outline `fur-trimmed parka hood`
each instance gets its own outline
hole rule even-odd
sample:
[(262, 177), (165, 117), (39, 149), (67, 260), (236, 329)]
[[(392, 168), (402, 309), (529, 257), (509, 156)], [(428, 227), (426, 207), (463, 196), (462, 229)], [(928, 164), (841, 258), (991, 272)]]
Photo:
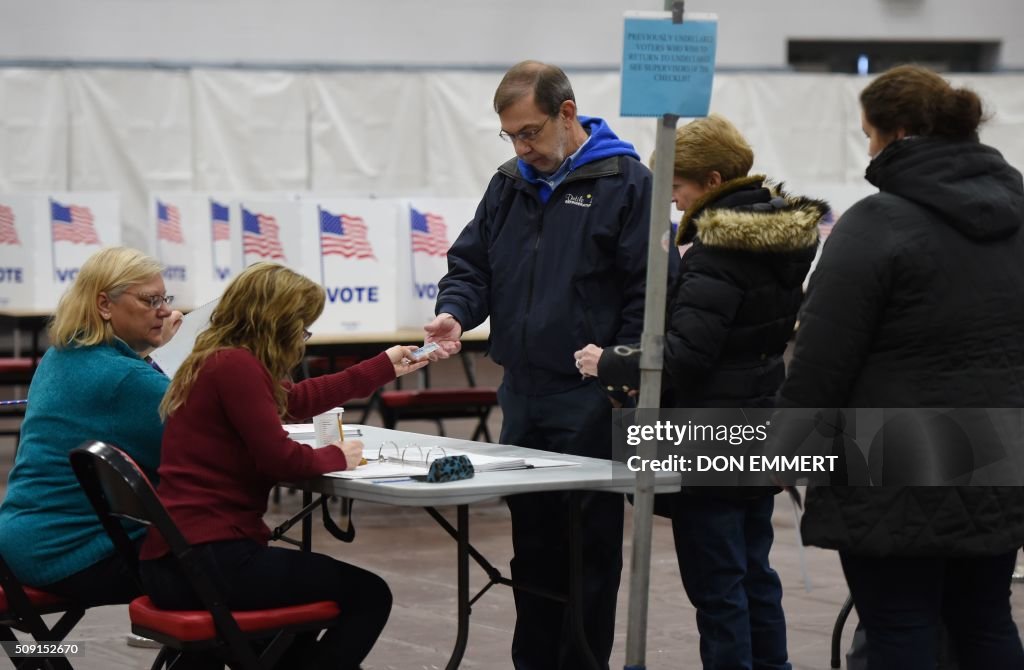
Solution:
[(792, 196), (785, 193), (781, 184), (772, 184), (762, 175), (752, 175), (725, 182), (696, 201), (685, 214), (679, 227), (676, 244), (683, 244), (693, 237), (694, 232), (704, 245), (728, 249), (767, 252), (791, 252), (815, 247), (819, 239), (817, 225), (830, 209), (825, 201)]

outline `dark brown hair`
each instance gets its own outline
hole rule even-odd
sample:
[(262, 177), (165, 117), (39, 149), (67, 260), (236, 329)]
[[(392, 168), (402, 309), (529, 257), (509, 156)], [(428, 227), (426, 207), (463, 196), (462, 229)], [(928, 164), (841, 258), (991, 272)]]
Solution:
[(500, 114), (509, 106), (532, 91), (537, 108), (550, 117), (557, 116), (564, 101), (569, 100), (575, 101), (574, 94), (568, 78), (562, 70), (556, 66), (537, 61), (527, 60), (515, 65), (507, 71), (496, 90), (493, 101), (495, 112)]
[(977, 94), (966, 88), (953, 88), (943, 77), (921, 66), (905, 65), (890, 69), (878, 77), (861, 92), (860, 99), (866, 120), (874, 127), (886, 133), (893, 133), (902, 128), (908, 135), (937, 136), (953, 139), (969, 139), (977, 137), (977, 128), (984, 119), (981, 100)]

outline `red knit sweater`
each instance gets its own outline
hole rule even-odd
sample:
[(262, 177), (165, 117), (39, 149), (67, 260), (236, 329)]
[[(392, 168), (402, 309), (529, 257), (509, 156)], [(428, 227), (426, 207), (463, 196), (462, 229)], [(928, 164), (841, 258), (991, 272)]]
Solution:
[[(275, 382), (253, 353), (243, 349), (229, 349), (214, 353), (202, 367), (184, 404), (167, 419), (163, 435), (157, 494), (190, 544), (247, 538), (266, 543), (271, 533), (263, 520), (271, 487), (281, 481), (296, 481), (347, 468), (344, 454), (334, 446), (317, 449), (292, 441), (281, 425), (272, 393)], [(394, 367), (384, 353), (341, 372), (289, 385), (288, 415), (301, 418), (321, 413), (352, 399), (368, 396), (379, 387), (395, 378)], [(169, 550), (161, 534), (151, 529), (139, 556), (144, 560), (159, 558)]]

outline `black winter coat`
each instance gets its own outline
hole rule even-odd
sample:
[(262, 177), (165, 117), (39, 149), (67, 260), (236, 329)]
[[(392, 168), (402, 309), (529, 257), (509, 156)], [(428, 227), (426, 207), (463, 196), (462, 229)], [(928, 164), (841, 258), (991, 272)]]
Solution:
[[(821, 201), (789, 197), (765, 187), (763, 175), (728, 181), (693, 204), (681, 223), (678, 242), (693, 236), (693, 245), (682, 258), (681, 269), (669, 291), (665, 341), (665, 384), (671, 391), (671, 407), (770, 407), (785, 375), (782, 355), (791, 336), (803, 294), (802, 285), (814, 256), (818, 238), (817, 224), (829, 208)], [(599, 363), (599, 379), (611, 389), (639, 386), (639, 354), (606, 348)]]
[[(1020, 175), (996, 150), (974, 141), (955, 142), (918, 136), (890, 144), (869, 166), (866, 178), (882, 191), (861, 201), (845, 213), (826, 242), (802, 310), (793, 359), (777, 405), (785, 407), (1024, 407), (1024, 186)], [(822, 487), (810, 489), (802, 525), (805, 543), (870, 556), (957, 556), (990, 555), (1010, 551), (1024, 543), (1024, 489), (1013, 487), (906, 487), (872, 488)]]

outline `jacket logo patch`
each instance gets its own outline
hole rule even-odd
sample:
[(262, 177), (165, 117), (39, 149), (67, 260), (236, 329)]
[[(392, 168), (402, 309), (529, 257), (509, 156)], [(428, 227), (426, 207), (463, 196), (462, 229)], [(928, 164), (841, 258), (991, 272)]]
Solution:
[(565, 199), (564, 204), (587, 208), (591, 207), (592, 203), (592, 195), (588, 194), (584, 196), (576, 196), (567, 194)]

